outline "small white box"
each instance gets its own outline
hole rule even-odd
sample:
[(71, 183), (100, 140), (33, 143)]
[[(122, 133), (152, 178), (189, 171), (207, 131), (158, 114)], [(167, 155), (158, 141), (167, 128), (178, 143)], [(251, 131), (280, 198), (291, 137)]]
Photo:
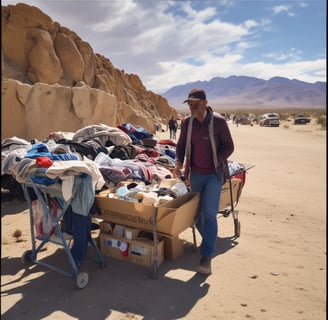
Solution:
[(137, 238), (139, 234), (140, 230), (138, 229), (125, 227), (125, 232), (124, 230), (125, 238), (129, 240), (133, 240)]

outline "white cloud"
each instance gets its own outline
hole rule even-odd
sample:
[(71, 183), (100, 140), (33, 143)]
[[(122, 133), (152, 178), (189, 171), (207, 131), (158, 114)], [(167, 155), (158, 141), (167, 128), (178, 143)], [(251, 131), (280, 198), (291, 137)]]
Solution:
[(242, 41), (238, 43), (237, 46), (238, 49), (243, 50), (248, 49), (255, 46), (255, 44), (253, 44), (250, 42), (244, 42)]
[(284, 12), (288, 13), (289, 11), (289, 6), (283, 5), (280, 5), (272, 7), (273, 13), (275, 15), (280, 14), (278, 13)]
[[(310, 58), (300, 61), (302, 48), (294, 48), (287, 52), (279, 47), (275, 51), (265, 56), (266, 60), (270, 59), (269, 63), (247, 61), (246, 58), (255, 46), (258, 51), (257, 57), (263, 56), (262, 50), (267, 51), (262, 39), (280, 36), (278, 27), (273, 25), (272, 20), (262, 15), (252, 16), (245, 13), (245, 19), (237, 22), (219, 15), (238, 3), (232, 0), (198, 1), (134, 1), (130, 0), (92, 1), (66, 1), (50, 0), (46, 1), (26, 0), (24, 2), (38, 7), (56, 21), (75, 32), (85, 41), (89, 42), (95, 52), (103, 55), (110, 59), (115, 67), (128, 73), (138, 74), (148, 90), (167, 89), (175, 85), (202, 80), (208, 80), (216, 76), (227, 77), (233, 75), (245, 75), (266, 79), (276, 76), (284, 76), (310, 82), (325, 81), (326, 69), (325, 52), (321, 54), (322, 59)], [(290, 5), (279, 5), (271, 8), (274, 15), (283, 13), (293, 15)], [(210, 3), (205, 9), (195, 9), (201, 3)], [(2, 2), (16, 2), (7, 0)]]
[(291, 6), (285, 5), (280, 5), (272, 7), (273, 14), (276, 15), (277, 15), (284, 12), (289, 16), (295, 16), (295, 13), (291, 11)]
[(288, 53), (276, 52), (266, 54), (265, 57), (270, 58), (276, 61), (281, 61), (286, 60), (291, 61), (300, 60), (300, 59), (302, 52), (301, 50), (298, 50), (292, 47)]
[(183, 2), (181, 6), (182, 10), (187, 14), (187, 18), (190, 19), (194, 19), (198, 21), (204, 22), (214, 17), (217, 13), (215, 8), (213, 7), (209, 7), (205, 9), (201, 10), (196, 10), (191, 7), (192, 3), (187, 1), (185, 2)]
[(257, 27), (259, 25), (258, 22), (257, 22), (253, 20), (246, 20), (243, 24), (243, 26), (247, 29), (254, 28), (252, 27)]

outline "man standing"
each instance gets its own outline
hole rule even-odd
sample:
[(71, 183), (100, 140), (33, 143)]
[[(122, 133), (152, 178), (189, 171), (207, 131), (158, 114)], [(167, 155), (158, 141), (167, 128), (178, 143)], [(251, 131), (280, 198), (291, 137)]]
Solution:
[(200, 263), (196, 271), (205, 274), (211, 274), (211, 260), (214, 253), (218, 231), (217, 215), (221, 193), (222, 186), (226, 177), (227, 172), (226, 167), (228, 157), (234, 152), (234, 143), (226, 120), (220, 115), (214, 112), (207, 104), (206, 94), (203, 89), (196, 88), (191, 91), (184, 103), (187, 102), (189, 106), (191, 115), (187, 117), (182, 121), (180, 135), (176, 147), (176, 160), (174, 172), (176, 176), (180, 176), (183, 165), (184, 163), (184, 174), (187, 185), (190, 181), (191, 192), (200, 192), (201, 197), (200, 212), (195, 218), (195, 224), (202, 238), (200, 249)]
[(176, 133), (178, 125), (177, 120), (172, 116), (170, 119), (168, 124), (170, 133), (170, 139), (176, 139)]

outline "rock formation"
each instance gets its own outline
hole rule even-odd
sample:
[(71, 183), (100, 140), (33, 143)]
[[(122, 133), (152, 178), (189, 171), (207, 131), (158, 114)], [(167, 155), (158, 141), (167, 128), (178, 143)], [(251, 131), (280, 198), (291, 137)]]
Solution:
[(165, 98), (146, 89), (137, 75), (129, 74), (115, 68), (109, 59), (99, 54), (95, 54), (91, 46), (80, 38), (76, 33), (60, 25), (36, 7), (20, 3), (16, 5), (2, 6), (2, 124), (1, 129), (2, 139), (7, 137), (18, 136), (28, 140), (36, 138), (43, 139), (52, 131), (65, 131), (74, 132), (87, 125), (103, 123), (112, 127), (122, 123), (130, 123), (141, 126), (152, 133), (165, 121), (172, 115), (176, 115), (176, 110), (170, 107)]

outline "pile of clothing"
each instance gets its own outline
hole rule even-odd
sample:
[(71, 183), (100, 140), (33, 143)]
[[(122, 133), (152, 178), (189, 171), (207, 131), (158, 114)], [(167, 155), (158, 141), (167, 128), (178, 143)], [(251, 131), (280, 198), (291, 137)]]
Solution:
[[(30, 141), (17, 137), (7, 138), (2, 141), (1, 149), (2, 189), (6, 189), (23, 195), (23, 184), (26, 190), (34, 208), (38, 207), (40, 200), (33, 190), (33, 185), (42, 186), (47, 194), (45, 200), (51, 204), (55, 203), (58, 210), (65, 208), (65, 213), (62, 220), (62, 231), (72, 235), (74, 240), (71, 252), (76, 263), (79, 267), (83, 262), (86, 253), (92, 225), (91, 217), (94, 212), (94, 200), (97, 193), (105, 189), (111, 188), (126, 180), (134, 181), (146, 185), (159, 184), (163, 179), (172, 178), (170, 167), (173, 168), (175, 155), (175, 144), (171, 141), (158, 141), (142, 127), (136, 127), (130, 124), (122, 124), (117, 127), (111, 127), (103, 124), (86, 126), (74, 133), (58, 131), (49, 133), (47, 137), (41, 141), (34, 139)], [(46, 227), (46, 224), (37, 223), (36, 227)], [(40, 232), (38, 236), (42, 237), (44, 233)], [(68, 209), (64, 206), (69, 203)]]

